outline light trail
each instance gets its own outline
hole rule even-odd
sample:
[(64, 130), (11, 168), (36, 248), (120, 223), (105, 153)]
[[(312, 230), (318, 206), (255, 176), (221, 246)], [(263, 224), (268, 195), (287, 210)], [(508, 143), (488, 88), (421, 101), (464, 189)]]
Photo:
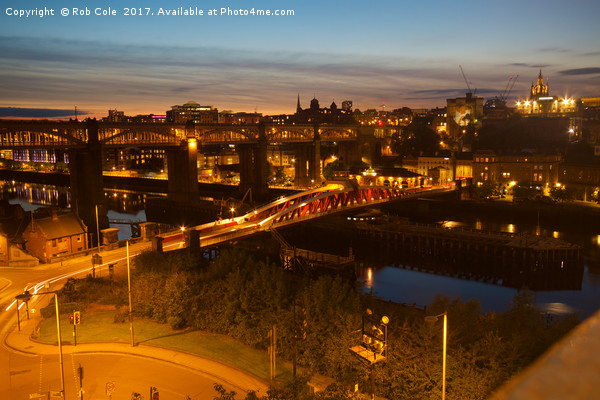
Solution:
[[(97, 266), (88, 267), (83, 269), (68, 273), (59, 275), (58, 276), (41, 281), (30, 287), (26, 286), (22, 293), (24, 293), (29, 290), (29, 291), (33, 290), (33, 295), (37, 294), (40, 290), (49, 285), (65, 279), (89, 272), (90, 271), (95, 268), (101, 268), (110, 264), (118, 263), (127, 259), (126, 255), (125, 257), (118, 258), (109, 262), (106, 262)], [(163, 247), (167, 248), (175, 246), (181, 247), (185, 244), (183, 240)], [(8, 311), (16, 304), (17, 300), (15, 299), (8, 305), (5, 311)], [(129, 256), (137, 256), (144, 250), (141, 250)], [(24, 304), (25, 303), (20, 303), (19, 310)]]

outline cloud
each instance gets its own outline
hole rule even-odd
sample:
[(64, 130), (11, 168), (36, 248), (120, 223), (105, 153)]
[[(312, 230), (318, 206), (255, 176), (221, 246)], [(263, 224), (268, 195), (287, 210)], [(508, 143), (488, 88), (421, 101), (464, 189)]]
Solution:
[(522, 63), (511, 63), (506, 65), (511, 66), (519, 67), (534, 68), (547, 68), (551, 66), (552, 65), (544, 64), (540, 64)]
[(586, 67), (588, 68), (583, 68), (571, 69), (559, 71), (560, 74), (572, 76), (577, 75), (585, 75), (596, 74), (600, 74), (600, 67)]
[[(413, 55), (409, 56), (391, 52), (370, 57), (361, 54), (359, 49), (331, 54), (317, 51), (271, 50), (265, 47), (250, 49), (212, 45), (151, 44), (145, 45), (97, 40), (61, 39), (49, 37), (34, 38), (0, 35), (0, 80), (3, 85), (2, 106), (41, 107), (61, 109), (76, 105), (97, 115), (106, 115), (106, 110), (116, 108), (131, 114), (148, 113), (162, 113), (173, 105), (192, 100), (221, 109), (244, 111), (256, 108), (261, 112), (294, 112), (298, 92), (303, 102), (315, 96), (323, 102), (351, 100), (360, 108), (378, 106), (383, 102), (396, 106), (433, 106), (445, 104), (446, 98), (465, 96), (466, 89), (456, 61), (451, 58)], [(497, 96), (506, 86), (506, 65), (511, 65), (511, 74), (516, 67), (539, 68), (539, 64), (517, 63), (475, 63), (470, 64), (473, 71), (468, 77), (472, 87), (485, 86), (477, 89), (477, 96)]]
[(539, 52), (548, 53), (559, 53), (563, 54), (566, 53), (570, 53), (573, 51), (571, 50), (566, 48), (558, 47), (546, 47), (548, 48), (543, 48), (539, 49)]
[[(52, 118), (69, 117), (75, 115), (74, 109), (65, 110), (57, 109), (24, 108), (10, 107), (0, 107), (0, 117), (5, 118), (9, 117), (16, 118)], [(77, 110), (77, 116), (88, 115), (89, 111)]]

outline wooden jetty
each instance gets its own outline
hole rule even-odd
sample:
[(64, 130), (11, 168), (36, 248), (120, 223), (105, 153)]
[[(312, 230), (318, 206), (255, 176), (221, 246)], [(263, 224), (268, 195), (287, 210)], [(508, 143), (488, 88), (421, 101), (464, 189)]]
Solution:
[(583, 247), (557, 239), (533, 235), (485, 232), (474, 230), (464, 230), (448, 229), (433, 225), (411, 224), (404, 222), (395, 222), (384, 225), (356, 224), (353, 241), (357, 257), (361, 251), (379, 252), (381, 259), (392, 260), (395, 265), (448, 275), (460, 278), (480, 280), (517, 288), (526, 287), (533, 290), (547, 290), (580, 289), (583, 272)]

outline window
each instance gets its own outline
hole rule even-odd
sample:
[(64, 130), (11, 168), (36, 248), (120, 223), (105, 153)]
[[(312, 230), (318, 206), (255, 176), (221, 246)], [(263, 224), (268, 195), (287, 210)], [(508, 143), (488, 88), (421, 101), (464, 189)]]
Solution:
[(57, 245), (57, 241), (56, 239), (52, 239), (52, 246), (54, 249)]

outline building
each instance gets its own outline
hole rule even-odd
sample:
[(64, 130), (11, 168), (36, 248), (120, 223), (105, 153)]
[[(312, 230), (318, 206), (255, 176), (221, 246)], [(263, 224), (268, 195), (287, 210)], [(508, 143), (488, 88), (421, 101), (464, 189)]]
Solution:
[(329, 108), (321, 108), (317, 99), (313, 98), (310, 103), (310, 107), (305, 109), (302, 108), (300, 102), (300, 98), (298, 95), (296, 112), (290, 122), (297, 123), (354, 123), (352, 110), (347, 108), (348, 104), (346, 100), (346, 109), (337, 107), (335, 101), (332, 102)]
[(79, 218), (73, 213), (59, 215), (54, 210), (51, 217), (33, 218), (29, 222), (22, 235), (23, 238), (26, 242), (25, 246), (28, 251), (43, 262), (51, 262), (54, 258), (83, 251), (87, 248), (87, 228)]
[(520, 99), (517, 103), (517, 110), (521, 115), (528, 116), (557, 117), (576, 117), (578, 112), (578, 102), (571, 98), (561, 98), (550, 95), (548, 79), (544, 82), (544, 78), (541, 69), (540, 70), (536, 83), (532, 83), (528, 98), (524, 99)]
[(165, 170), (165, 149), (155, 148), (134, 148), (123, 149), (106, 149), (104, 152), (104, 164), (103, 168), (106, 170), (118, 171), (125, 170), (135, 170), (155, 172), (160, 172)]
[(450, 154), (430, 156), (422, 156), (418, 157), (417, 168), (416, 172), (420, 175), (430, 178), (433, 184), (436, 185), (446, 184), (454, 180), (454, 161)]
[(167, 122), (178, 124), (184, 124), (189, 121), (199, 124), (217, 124), (219, 120), (218, 110), (212, 106), (202, 106), (194, 101), (190, 101), (182, 105), (174, 105), (171, 109), (166, 112), (166, 118)]
[(113, 110), (108, 110), (108, 116), (104, 119), (108, 122), (115, 123), (125, 122), (125, 116), (123, 111), (119, 111), (115, 109)]
[(342, 102), (342, 110), (346, 112), (352, 113), (353, 109), (353, 102), (349, 100), (347, 100)]
[(452, 142), (458, 143), (459, 147), (464, 149), (464, 151), (470, 151), (469, 147), (470, 141), (468, 135), (476, 135), (476, 131), (480, 125), (483, 115), (484, 106), (482, 97), (474, 96), (472, 92), (468, 92), (465, 97), (447, 99), (446, 116), (446, 133)]
[(378, 167), (376, 168), (369, 168), (363, 171), (359, 174), (350, 174), (349, 178), (352, 178), (356, 179), (357, 183), (362, 186), (386, 186), (408, 188), (420, 187), (420, 185), (427, 184), (424, 177), (416, 173), (403, 168), (391, 167)]
[(257, 124), (261, 121), (263, 117), (261, 113), (232, 112), (228, 111), (220, 112), (218, 119), (220, 124)]
[(24, 250), (21, 235), (26, 226), (26, 221), (30, 220), (30, 213), (25, 213), (20, 205), (10, 205), (7, 200), (3, 200), (0, 204), (0, 266), (13, 267), (31, 267), (39, 264), (39, 260)]
[(518, 154), (507, 154), (499, 155), (492, 151), (482, 151), (473, 154), (473, 177), (474, 183), (479, 184), (488, 181), (498, 184), (500, 189), (507, 188), (516, 183), (523, 182), (528, 182), (543, 189), (555, 186), (558, 181), (561, 159), (561, 155), (534, 154), (522, 152)]

